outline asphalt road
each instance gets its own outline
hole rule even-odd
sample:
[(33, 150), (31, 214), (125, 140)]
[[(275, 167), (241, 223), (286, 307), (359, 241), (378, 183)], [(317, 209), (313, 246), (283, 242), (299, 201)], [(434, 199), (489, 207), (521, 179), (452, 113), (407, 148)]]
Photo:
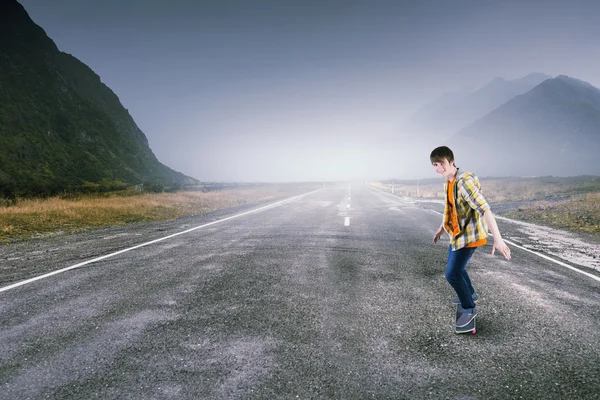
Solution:
[(426, 209), (356, 183), (328, 187), (267, 209), (224, 220), (253, 208), (232, 210), (157, 224), (142, 224), (0, 247), (0, 288), (178, 232), (211, 223), (210, 225), (0, 292), (0, 399), (371, 399), (600, 399), (600, 282), (517, 248), (512, 248), (512, 261), (490, 255), (491, 245), (478, 249), (468, 268), (480, 298), (476, 335), (455, 335), (453, 293), (443, 276), (449, 240), (433, 245), (430, 240), (442, 217)]

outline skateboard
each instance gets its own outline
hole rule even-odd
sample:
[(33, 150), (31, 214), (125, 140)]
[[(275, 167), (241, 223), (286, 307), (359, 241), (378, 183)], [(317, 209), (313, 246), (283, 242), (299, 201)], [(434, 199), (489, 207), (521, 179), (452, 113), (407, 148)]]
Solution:
[[(468, 333), (471, 332), (472, 334), (476, 334), (476, 317), (475, 317), (466, 326), (462, 327), (456, 327), (456, 334)], [(462, 313), (462, 308), (460, 304), (458, 304), (456, 310), (456, 320), (457, 322)]]

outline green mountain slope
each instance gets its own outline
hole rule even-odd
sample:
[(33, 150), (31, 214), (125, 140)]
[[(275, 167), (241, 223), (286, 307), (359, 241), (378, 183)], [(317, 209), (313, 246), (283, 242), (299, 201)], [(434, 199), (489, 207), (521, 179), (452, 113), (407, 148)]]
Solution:
[(134, 184), (157, 180), (167, 184), (193, 184), (197, 181), (171, 169), (159, 162), (149, 147), (147, 139), (117, 97), (91, 69), (71, 55), (60, 52), (52, 40), (29, 17), (21, 5), (13, 0), (0, 0), (0, 185), (12, 185), (19, 193), (30, 194), (47, 193), (88, 184)]

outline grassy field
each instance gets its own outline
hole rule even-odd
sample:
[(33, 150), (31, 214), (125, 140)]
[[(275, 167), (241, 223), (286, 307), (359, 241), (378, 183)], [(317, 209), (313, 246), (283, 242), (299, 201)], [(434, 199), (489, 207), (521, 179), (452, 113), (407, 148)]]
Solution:
[[(245, 204), (255, 204), (293, 196), (320, 187), (320, 184), (288, 184), (254, 186), (210, 192), (186, 192), (151, 194), (126, 193), (122, 192), (66, 198), (51, 198), (42, 200), (20, 199), (15, 206), (0, 206), (0, 243), (36, 237), (83, 231), (93, 228), (120, 225), (135, 222), (157, 221), (198, 214)], [(524, 202), (502, 214), (508, 217), (574, 231), (583, 231), (600, 234), (600, 177), (545, 178), (481, 178), (484, 196), (492, 203), (511, 202)], [(383, 182), (369, 182), (373, 186), (388, 191), (405, 196), (423, 198), (443, 198), (443, 180), (428, 180), (423, 182), (411, 181)]]
[(535, 202), (527, 207), (521, 207), (504, 213), (507, 217), (524, 221), (533, 222), (568, 230), (575, 231), (584, 231), (600, 235), (600, 193), (588, 193), (581, 195), (574, 195), (568, 199), (554, 202), (544, 201)]
[[(523, 202), (502, 214), (507, 217), (573, 231), (583, 231), (600, 234), (600, 177), (594, 176), (576, 177), (494, 178), (481, 178), (482, 191), (489, 203), (517, 202)], [(376, 182), (369, 183), (381, 189), (403, 196), (422, 198), (434, 198), (443, 199), (443, 180), (429, 180), (420, 182), (414, 181)]]
[(0, 207), (0, 243), (2, 243), (30, 238), (82, 231), (92, 228), (120, 225), (135, 222), (144, 222), (164, 220), (190, 215), (196, 215), (216, 210), (247, 204), (266, 202), (301, 194), (321, 186), (317, 184), (283, 184), (254, 186), (210, 192), (186, 192), (151, 194), (140, 194), (136, 192), (121, 192), (65, 198), (56, 197), (42, 200), (28, 199), (20, 199), (15, 206)]

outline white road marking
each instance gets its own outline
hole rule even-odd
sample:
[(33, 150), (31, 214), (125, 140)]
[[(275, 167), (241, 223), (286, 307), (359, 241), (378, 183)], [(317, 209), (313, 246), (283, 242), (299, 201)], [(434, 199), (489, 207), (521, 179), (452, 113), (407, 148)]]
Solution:
[[(518, 245), (508, 240), (502, 239), (507, 243), (518, 248), (534, 254), (538, 256), (553, 262), (557, 264), (577, 272), (587, 276), (600, 282), (600, 277), (594, 275), (576, 268), (567, 264), (549, 257), (543, 254), (537, 252)], [(491, 233), (487, 235), (492, 236)]]
[(366, 185), (367, 187), (371, 189), (393, 197), (406, 203), (413, 204), (417, 203), (416, 202), (412, 200), (408, 200), (405, 198), (401, 196), (389, 193), (373, 187), (368, 185)]
[(301, 198), (321, 190), (322, 189), (317, 189), (317, 190), (277, 202), (252, 210), (225, 218), (192, 228), (170, 235), (160, 238), (109, 254), (86, 261), (55, 271), (19, 282), (0, 288), (0, 293), (21, 286), (58, 274), (71, 270), (112, 257), (116, 255), (156, 243), (181, 235), (209, 226), (213, 225), (253, 213), (276, 207), (290, 201)]
[(344, 225), (347, 226), (351, 225), (350, 224), (350, 217), (345, 217)]
[[(600, 277), (581, 270), (558, 260), (556, 260), (550, 257), (540, 253), (516, 244), (506, 239), (503, 239), (505, 243), (507, 243), (515, 247), (526, 251), (545, 259), (567, 268), (587, 276), (595, 280), (600, 281)], [(428, 210), (434, 213), (441, 215), (443, 214), (434, 210)], [(505, 220), (511, 221), (510, 219), (506, 218), (501, 218)], [(493, 237), (493, 235), (488, 232), (488, 236)], [(514, 222), (520, 222), (518, 221), (513, 221)]]
[[(508, 240), (504, 239), (504, 243), (505, 242), (513, 246), (531, 253), (562, 266), (582, 274), (591, 278), (595, 280), (600, 281), (600, 277), (581, 270), (572, 266), (562, 262), (549, 257), (543, 254), (537, 252), (518, 245)], [(370, 188), (390, 195), (398, 198), (403, 201), (406, 200), (399, 198), (399, 197), (369, 186)], [(502, 219), (513, 222), (521, 222), (519, 221), (514, 221), (507, 218), (501, 217), (503, 218), (498, 217), (498, 219)], [(434, 210), (427, 210), (439, 215), (443, 215), (444, 214)], [(489, 232), (487, 235), (493, 237)]]

